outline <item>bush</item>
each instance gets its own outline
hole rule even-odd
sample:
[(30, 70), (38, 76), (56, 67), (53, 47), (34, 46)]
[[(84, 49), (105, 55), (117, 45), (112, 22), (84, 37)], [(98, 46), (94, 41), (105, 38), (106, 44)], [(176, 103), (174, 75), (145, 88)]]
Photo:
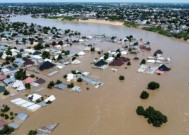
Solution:
[(33, 74), (30, 75), (31, 78), (35, 78), (35, 75)]
[(77, 81), (78, 82), (82, 82), (84, 80), (82, 78), (78, 78)]
[(52, 80), (51, 83), (50, 81), (47, 87), (47, 88), (52, 89), (52, 88), (55, 84)]
[(149, 97), (149, 93), (147, 91), (143, 91), (140, 96), (141, 99), (147, 99)]
[(93, 47), (89, 50), (92, 52), (96, 51), (95, 50), (95, 48)]
[(140, 64), (140, 65), (145, 64), (146, 64), (146, 60), (144, 59), (143, 58)]
[(3, 93), (3, 95), (9, 95), (11, 93), (9, 91), (5, 90)]
[(73, 88), (74, 86), (74, 84), (72, 83), (70, 84), (68, 84), (67, 87), (69, 88)]
[(7, 134), (11, 134), (14, 130), (15, 129), (6, 125), (4, 125), (2, 130), (0, 130), (0, 134), (2, 135)]
[(136, 112), (138, 115), (145, 115), (145, 108), (144, 110), (143, 106), (138, 106)]
[(64, 75), (63, 78), (67, 78), (67, 75)]
[(25, 83), (25, 85), (26, 89), (30, 89), (31, 87), (30, 83)]
[(8, 112), (10, 109), (11, 108), (6, 105), (3, 105), (3, 109), (2, 107), (1, 112), (6, 113), (4, 112)]
[(139, 106), (136, 111), (137, 114), (140, 115), (145, 116), (143, 117), (147, 118), (148, 123), (151, 124), (156, 127), (160, 127), (162, 124), (167, 122), (167, 116), (163, 114), (159, 111), (155, 110), (154, 108), (150, 106), (145, 110), (144, 109), (142, 106)]
[(127, 65), (130, 66), (131, 64), (131, 62), (128, 62)]
[(35, 130), (30, 130), (28, 134), (29, 135), (36, 135), (37, 133), (37, 131)]
[(158, 89), (160, 87), (159, 83), (155, 82), (150, 82), (148, 85), (148, 89), (153, 90)]
[(119, 79), (120, 80), (124, 80), (126, 78), (124, 76), (120, 76)]
[(62, 82), (63, 81), (57, 80), (55, 84), (61, 84)]

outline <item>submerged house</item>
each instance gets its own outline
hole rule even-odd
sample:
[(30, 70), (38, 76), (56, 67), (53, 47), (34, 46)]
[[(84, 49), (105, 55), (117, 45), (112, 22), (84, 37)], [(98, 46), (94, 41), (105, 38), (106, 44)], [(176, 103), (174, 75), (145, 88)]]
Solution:
[(168, 66), (162, 65), (157, 69), (160, 71), (170, 71), (172, 69), (167, 67)]
[(102, 59), (96, 63), (95, 62), (95, 66), (94, 67), (102, 69), (105, 69), (107, 66), (107, 62)]
[(47, 70), (54, 67), (56, 65), (48, 61), (46, 61), (39, 66), (39, 70), (44, 71), (42, 70)]

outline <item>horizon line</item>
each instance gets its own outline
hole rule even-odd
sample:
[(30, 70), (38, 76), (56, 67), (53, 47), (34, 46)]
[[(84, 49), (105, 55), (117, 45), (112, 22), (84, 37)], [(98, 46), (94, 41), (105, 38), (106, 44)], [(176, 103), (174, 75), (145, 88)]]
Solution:
[(16, 4), (20, 3), (18, 4), (32, 3), (133, 3), (138, 4), (142, 3), (157, 4), (189, 4), (189, 1), (188, 3), (184, 2), (144, 2), (146, 1), (142, 2), (72, 2), (74, 1), (70, 2), (52, 2), (54, 1), (50, 2), (52, 1), (46, 2), (28, 2), (24, 1), (26, 2), (0, 2), (2, 4)]

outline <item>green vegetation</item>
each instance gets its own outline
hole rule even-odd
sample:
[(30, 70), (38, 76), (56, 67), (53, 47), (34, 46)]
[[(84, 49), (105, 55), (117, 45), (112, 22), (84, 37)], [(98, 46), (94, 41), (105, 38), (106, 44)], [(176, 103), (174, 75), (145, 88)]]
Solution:
[(47, 88), (52, 89), (52, 88), (55, 84), (52, 80), (51, 83), (50, 81), (47, 87)]
[(37, 131), (35, 130), (30, 130), (28, 133), (28, 135), (36, 135), (37, 133)]
[(145, 64), (146, 64), (146, 60), (144, 59), (143, 58), (140, 64), (140, 65)]
[(27, 78), (26, 73), (26, 71), (22, 69), (19, 69), (19, 71), (17, 71), (14, 75), (15, 78), (19, 80), (23, 80)]
[(189, 35), (188, 31), (185, 31), (185, 30), (178, 33), (172, 33), (170, 29), (165, 30), (163, 29), (159, 26), (157, 27), (148, 27), (142, 28), (145, 30), (155, 32), (165, 36), (178, 38), (179, 39), (183, 38), (184, 40), (188, 40), (189, 39)]
[(95, 48), (93, 47), (91, 47), (90, 51), (93, 52), (95, 51)]
[(129, 67), (131, 64), (130, 60), (127, 64)]
[(6, 89), (3, 93), (4, 96), (5, 94), (5, 96), (10, 94), (11, 93), (7, 90)]
[(42, 54), (42, 57), (43, 59), (48, 58), (49, 60), (50, 56), (50, 52), (46, 51), (45, 50)]
[(65, 17), (59, 16), (50, 16), (46, 18), (51, 19), (60, 19), (70, 21), (75, 20), (77, 18), (66, 16)]
[(121, 75), (120, 77), (119, 75), (119, 80), (124, 80), (125, 78), (125, 77)]
[(78, 78), (77, 81), (78, 82), (82, 82), (84, 80), (82, 78)]
[(142, 91), (141, 95), (140, 96), (141, 99), (147, 99), (149, 97), (149, 93), (146, 91)]
[(75, 86), (73, 85), (75, 84), (71, 83), (66, 86), (69, 88), (73, 88)]
[(170, 30), (164, 30), (160, 27), (145, 27), (142, 29), (149, 31), (155, 32), (169, 37), (171, 36)]
[(137, 28), (139, 25), (133, 22), (126, 21), (125, 20), (124, 25), (128, 27), (132, 27)]
[(148, 89), (153, 90), (158, 89), (160, 86), (160, 84), (156, 82), (150, 82), (148, 85)]
[(153, 125), (155, 127), (160, 127), (162, 124), (167, 122), (167, 116), (163, 114), (159, 111), (155, 110), (154, 108), (150, 106), (145, 110), (142, 106), (138, 106), (136, 110), (136, 112), (137, 114), (145, 117), (146, 118), (147, 118), (148, 123)]
[(30, 89), (31, 87), (30, 83), (25, 83), (25, 85), (26, 89)]
[(4, 125), (2, 130), (0, 130), (0, 133), (1, 135), (10, 134), (13, 132), (14, 132), (14, 128), (10, 127), (6, 125)]
[(55, 16), (48, 16), (47, 19), (58, 19), (63, 17)]
[(64, 20), (69, 21), (76, 20), (76, 18), (72, 17), (70, 17), (66, 16), (61, 19)]
[(3, 105), (3, 109), (2, 107), (1, 112), (5, 113), (9, 111), (10, 109), (11, 108), (6, 105)]

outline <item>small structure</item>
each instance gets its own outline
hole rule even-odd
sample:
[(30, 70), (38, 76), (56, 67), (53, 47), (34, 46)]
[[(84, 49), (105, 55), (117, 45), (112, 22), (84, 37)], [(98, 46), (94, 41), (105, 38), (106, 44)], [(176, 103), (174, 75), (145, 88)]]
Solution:
[(0, 93), (2, 93), (6, 90), (5, 86), (0, 86)]
[(71, 90), (75, 92), (81, 92), (81, 88), (78, 86), (74, 86)]
[(27, 77), (24, 81), (24, 83), (31, 83), (36, 81), (36, 79), (31, 77)]
[(62, 83), (58, 84), (57, 84), (53, 87), (63, 90), (67, 88), (67, 85), (66, 85)]
[(25, 66), (33, 65), (34, 63), (34, 62), (30, 60), (26, 60), (23, 64)]
[(25, 113), (21, 112), (22, 113), (17, 114), (16, 118), (18, 118), (20, 120), (25, 121), (28, 117), (29, 116)]
[(14, 122), (12, 122), (8, 124), (8, 126), (14, 128), (14, 129), (18, 129), (20, 126), (20, 125)]
[(35, 82), (39, 84), (42, 84), (46, 82), (44, 79), (40, 78), (38, 78)]
[(170, 71), (171, 68), (166, 67), (168, 66), (162, 65), (158, 68), (158, 70), (163, 71)]
[(42, 96), (38, 94), (34, 93), (35, 94), (31, 94), (27, 97), (29, 101), (33, 101), (34, 102), (41, 98)]
[(56, 99), (54, 95), (49, 96), (47, 99), (44, 100), (46, 103), (50, 101), (51, 102), (52, 102)]
[(19, 80), (17, 80), (13, 83), (12, 87), (17, 89), (17, 91), (22, 91), (26, 89), (24, 84), (23, 81)]

